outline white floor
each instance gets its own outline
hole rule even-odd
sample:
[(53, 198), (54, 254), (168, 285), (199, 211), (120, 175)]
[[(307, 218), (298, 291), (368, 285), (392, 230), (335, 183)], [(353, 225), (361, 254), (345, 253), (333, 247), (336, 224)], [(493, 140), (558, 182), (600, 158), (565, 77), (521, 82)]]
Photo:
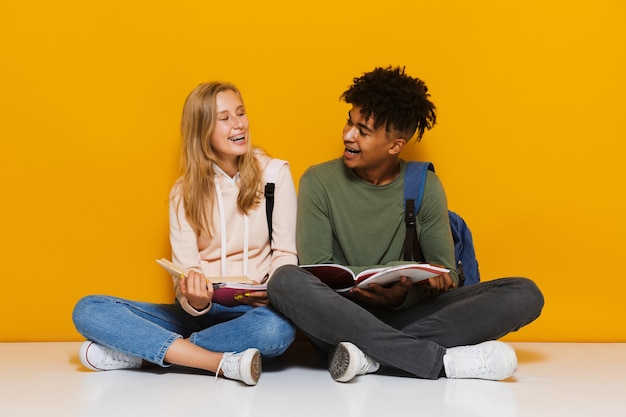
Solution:
[(396, 376), (368, 375), (359, 377), (347, 384), (336, 383), (330, 377), (321, 360), (306, 342), (296, 342), (280, 360), (264, 364), (264, 371), (257, 387), (247, 387), (237, 382), (220, 378), (216, 382), (212, 375), (176, 369), (129, 370), (102, 372), (89, 372), (80, 365), (76, 354), (81, 343), (0, 343), (0, 417), (105, 416), (109, 417), (208, 416), (378, 416), (477, 416), (484, 417), (533, 416), (601, 417), (626, 416), (626, 344), (512, 343), (518, 353), (519, 367), (516, 376), (504, 382), (443, 379), (432, 381)]

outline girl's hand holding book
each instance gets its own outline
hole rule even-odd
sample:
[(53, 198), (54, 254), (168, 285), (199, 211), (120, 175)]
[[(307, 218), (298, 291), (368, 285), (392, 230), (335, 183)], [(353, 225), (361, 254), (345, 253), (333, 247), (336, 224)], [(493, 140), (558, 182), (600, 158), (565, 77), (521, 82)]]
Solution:
[(180, 287), (182, 295), (186, 297), (191, 307), (199, 311), (206, 309), (210, 304), (213, 298), (213, 294), (214, 292), (212, 283), (202, 274), (192, 270), (190, 270), (186, 276), (180, 276)]

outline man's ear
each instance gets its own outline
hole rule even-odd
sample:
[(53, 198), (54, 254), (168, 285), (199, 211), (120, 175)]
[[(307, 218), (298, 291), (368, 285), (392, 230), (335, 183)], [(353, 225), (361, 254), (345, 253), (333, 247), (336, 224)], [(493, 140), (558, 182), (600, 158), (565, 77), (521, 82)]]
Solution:
[(391, 145), (389, 149), (389, 154), (392, 155), (396, 155), (400, 153), (406, 144), (406, 140), (402, 138), (397, 138), (392, 140)]

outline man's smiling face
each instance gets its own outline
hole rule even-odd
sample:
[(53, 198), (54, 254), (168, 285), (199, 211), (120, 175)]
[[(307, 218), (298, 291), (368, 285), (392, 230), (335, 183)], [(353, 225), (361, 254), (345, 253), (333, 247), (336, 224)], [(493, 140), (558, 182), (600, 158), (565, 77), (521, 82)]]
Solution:
[(343, 130), (343, 140), (345, 147), (343, 155), (344, 162), (348, 168), (355, 169), (365, 169), (374, 168), (389, 158), (389, 149), (392, 143), (386, 130), (384, 125), (374, 129), (374, 115), (366, 119), (361, 112), (361, 107), (354, 106), (348, 113), (348, 118), (345, 126)]

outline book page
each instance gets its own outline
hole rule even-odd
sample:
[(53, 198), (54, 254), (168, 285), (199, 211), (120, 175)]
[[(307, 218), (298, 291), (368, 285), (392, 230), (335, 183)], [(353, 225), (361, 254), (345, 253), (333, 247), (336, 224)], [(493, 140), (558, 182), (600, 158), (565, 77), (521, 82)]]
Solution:
[(164, 258), (160, 258), (162, 259), (157, 259), (156, 262), (160, 265), (173, 277), (179, 278), (182, 275), (186, 275), (187, 271), (183, 270), (185, 269), (178, 265), (177, 265), (166, 259)]
[[(255, 282), (249, 278), (245, 276), (215, 276), (213, 277), (207, 277), (208, 280), (215, 284), (228, 283), (232, 283), (253, 285), (255, 289), (259, 287)], [(188, 271), (181, 267), (164, 258), (162, 258), (155, 261), (160, 265), (173, 277), (178, 278), (182, 275), (186, 276)]]
[(385, 268), (373, 275), (362, 274), (361, 278), (358, 281), (357, 287), (362, 288), (367, 288), (368, 284), (373, 283), (383, 286), (388, 285), (400, 280), (400, 278), (404, 276), (410, 279), (413, 283), (417, 283), (450, 271), (448, 269), (436, 267), (428, 264), (409, 264)]
[(245, 276), (214, 276), (212, 277), (207, 277), (208, 280), (215, 284), (225, 283), (232, 284), (243, 284), (254, 285), (259, 286), (253, 282), (251, 279)]

